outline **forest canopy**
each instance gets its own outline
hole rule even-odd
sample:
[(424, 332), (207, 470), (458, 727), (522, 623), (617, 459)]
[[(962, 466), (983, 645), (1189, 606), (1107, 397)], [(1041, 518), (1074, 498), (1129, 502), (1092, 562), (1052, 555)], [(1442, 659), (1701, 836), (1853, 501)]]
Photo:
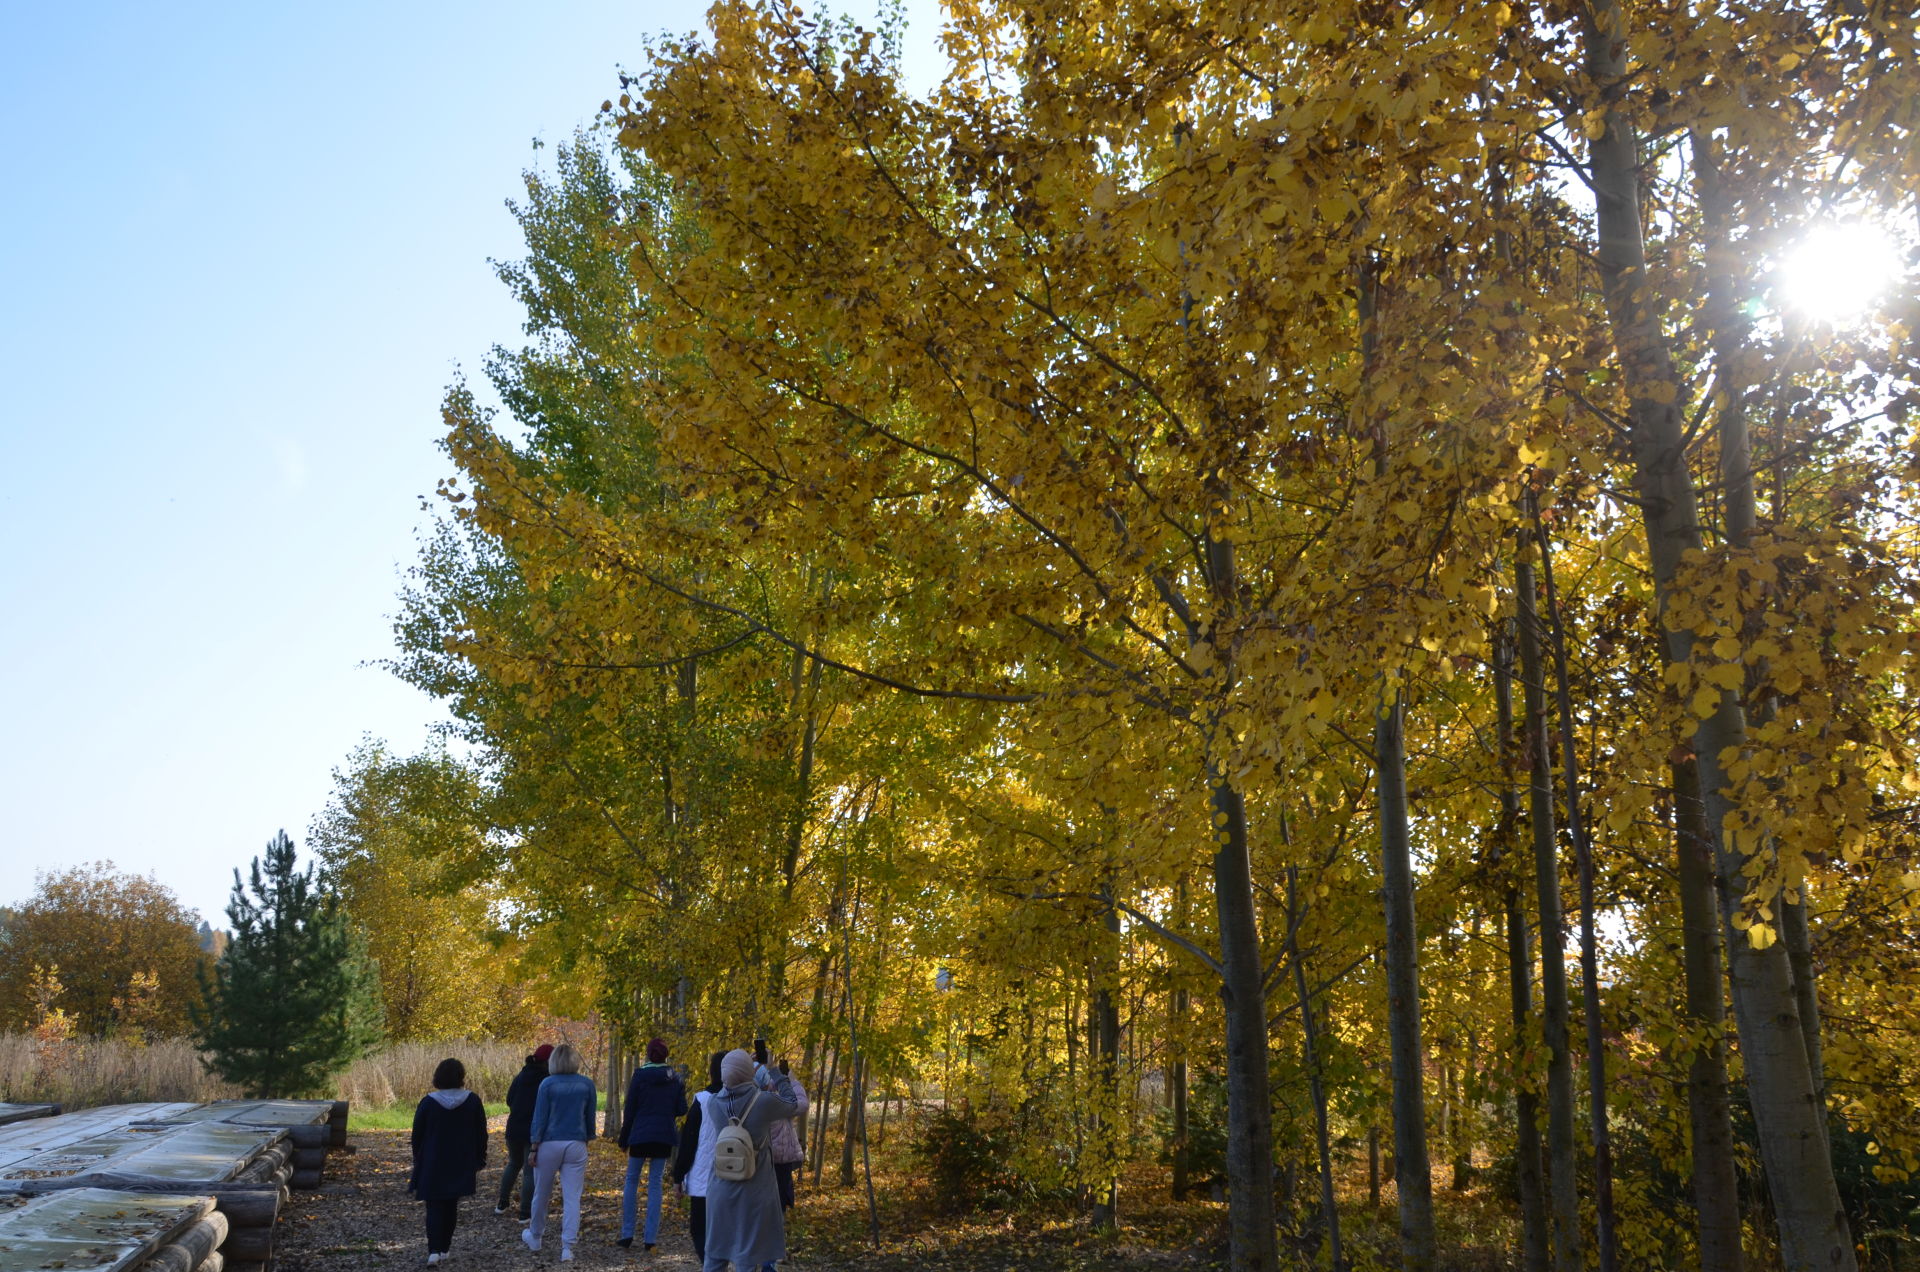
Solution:
[[(1275, 1228), (1316, 1227), (1339, 1264), (1335, 1164), (1384, 1134), (1395, 1162), (1403, 1267), (1436, 1266), (1434, 1191), (1494, 1160), (1511, 1179), (1526, 1267), (1734, 1266), (1760, 1240), (1789, 1268), (1855, 1267), (1879, 1196), (1916, 1173), (1917, 654), (1914, 204), (1915, 26), (1891, 5), (1769, 3), (1697, 12), (1653, 5), (948, 4), (949, 77), (921, 96), (903, 87), (890, 36), (768, 4), (717, 4), (710, 39), (665, 43), (516, 203), (528, 252), (499, 272), (527, 315), (527, 340), (447, 395), (448, 514), (414, 570), (401, 617), (401, 675), (447, 700), (486, 771), (486, 836), (436, 846), (436, 865), (496, 880), (532, 953), (585, 976), (631, 1045), (664, 1028), (697, 1050), (761, 1031), (791, 1040), (830, 1104), (899, 1077), (939, 1081), (1009, 1145), (1006, 1169), (1114, 1220), (1122, 1164), (1163, 1144), (1175, 1186), (1225, 1176), (1234, 1267), (1275, 1267)], [(1837, 317), (1796, 308), (1785, 266), (1806, 234), (1864, 225), (1905, 246), (1873, 306)]]

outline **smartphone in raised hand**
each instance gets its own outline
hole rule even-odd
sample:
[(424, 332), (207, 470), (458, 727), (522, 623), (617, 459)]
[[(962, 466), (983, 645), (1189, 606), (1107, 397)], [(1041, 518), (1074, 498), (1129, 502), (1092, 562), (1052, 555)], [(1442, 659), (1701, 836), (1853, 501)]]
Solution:
[(769, 1054), (767, 1040), (763, 1037), (757, 1037), (754, 1041), (754, 1051), (756, 1062), (763, 1066), (769, 1062)]

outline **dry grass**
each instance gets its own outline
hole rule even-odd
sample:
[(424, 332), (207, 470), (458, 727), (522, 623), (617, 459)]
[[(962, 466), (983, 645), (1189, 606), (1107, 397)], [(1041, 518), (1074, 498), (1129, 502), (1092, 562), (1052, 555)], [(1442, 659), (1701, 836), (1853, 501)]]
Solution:
[[(235, 1097), (243, 1093), (207, 1073), (194, 1046), (186, 1039), (162, 1039), (142, 1046), (111, 1038), (43, 1043), (24, 1033), (0, 1033), (0, 1102), (60, 1104), (71, 1110), (110, 1104), (155, 1101), (205, 1101)], [(467, 1065), (469, 1085), (488, 1102), (500, 1102), (524, 1058), (525, 1048), (515, 1042), (463, 1041), (395, 1044), (355, 1064), (336, 1081), (336, 1096), (365, 1109), (412, 1103), (429, 1088), (432, 1071), (441, 1059), (455, 1055)]]
[(504, 1101), (508, 1085), (521, 1067), (528, 1049), (519, 1043), (492, 1041), (457, 1040), (443, 1042), (394, 1044), (356, 1063), (336, 1081), (336, 1098), (348, 1100), (357, 1108), (382, 1108), (400, 1103), (410, 1107), (430, 1089), (432, 1071), (442, 1059), (455, 1056), (467, 1067), (467, 1085), (489, 1103)]
[(0, 1100), (21, 1103), (59, 1103), (70, 1110), (107, 1104), (152, 1101), (203, 1101), (233, 1097), (237, 1092), (205, 1071), (193, 1046), (185, 1039), (165, 1039), (142, 1045), (111, 1038), (43, 1043), (26, 1033), (0, 1033)]

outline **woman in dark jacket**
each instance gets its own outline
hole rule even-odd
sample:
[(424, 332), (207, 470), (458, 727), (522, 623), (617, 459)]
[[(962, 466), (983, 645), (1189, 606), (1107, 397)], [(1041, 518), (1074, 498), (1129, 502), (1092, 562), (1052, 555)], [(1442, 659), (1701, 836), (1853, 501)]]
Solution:
[(648, 1167), (648, 1199), (642, 1246), (651, 1251), (658, 1239), (664, 1171), (677, 1143), (679, 1119), (687, 1113), (686, 1091), (680, 1076), (666, 1065), (669, 1050), (664, 1040), (656, 1037), (647, 1044), (647, 1062), (633, 1072), (626, 1095), (623, 1120), (618, 1142), (629, 1154), (624, 1184), (621, 1232), (616, 1245), (630, 1247), (635, 1233), (638, 1183), (643, 1163)]
[(499, 1215), (507, 1212), (516, 1178), (521, 1182), (517, 1216), (523, 1225), (530, 1217), (532, 1171), (523, 1172), (538, 1089), (549, 1073), (548, 1061), (554, 1047), (543, 1043), (526, 1059), (522, 1069), (511, 1082), (506, 1098), (508, 1114), (503, 1133), (507, 1153), (494, 1214)]
[(447, 1255), (457, 1221), (459, 1199), (477, 1192), (477, 1174), (485, 1165), (487, 1132), (485, 1111), (477, 1094), (465, 1088), (466, 1071), (460, 1060), (449, 1057), (438, 1064), (432, 1078), (433, 1088), (416, 1108), (411, 1137), (412, 1167), (408, 1186), (409, 1192), (424, 1204), (428, 1251), (426, 1264), (435, 1265)]

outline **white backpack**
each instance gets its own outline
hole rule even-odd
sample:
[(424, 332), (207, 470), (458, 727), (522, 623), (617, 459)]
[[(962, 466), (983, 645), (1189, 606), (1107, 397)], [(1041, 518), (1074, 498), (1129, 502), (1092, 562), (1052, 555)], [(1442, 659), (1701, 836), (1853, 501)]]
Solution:
[(733, 1182), (746, 1182), (754, 1177), (757, 1165), (757, 1148), (744, 1123), (761, 1094), (757, 1090), (741, 1115), (730, 1118), (728, 1124), (719, 1130), (714, 1144), (713, 1173), (717, 1178)]

